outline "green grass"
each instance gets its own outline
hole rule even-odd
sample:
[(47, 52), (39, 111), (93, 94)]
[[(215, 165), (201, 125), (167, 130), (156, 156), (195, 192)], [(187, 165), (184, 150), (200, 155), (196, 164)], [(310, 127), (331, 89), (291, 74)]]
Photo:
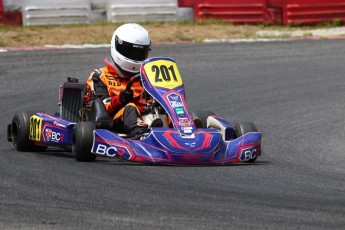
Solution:
[(5, 41), (0, 41), (0, 47), (4, 47), (8, 46), (8, 43), (4, 42)]

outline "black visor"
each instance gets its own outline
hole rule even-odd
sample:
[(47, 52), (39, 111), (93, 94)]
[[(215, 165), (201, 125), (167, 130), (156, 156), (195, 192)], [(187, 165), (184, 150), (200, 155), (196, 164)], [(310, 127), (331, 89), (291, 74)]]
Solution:
[(150, 45), (140, 45), (127, 42), (120, 40), (116, 35), (115, 40), (115, 47), (118, 52), (122, 55), (132, 60), (139, 61), (143, 61), (147, 59), (149, 51), (150, 51)]

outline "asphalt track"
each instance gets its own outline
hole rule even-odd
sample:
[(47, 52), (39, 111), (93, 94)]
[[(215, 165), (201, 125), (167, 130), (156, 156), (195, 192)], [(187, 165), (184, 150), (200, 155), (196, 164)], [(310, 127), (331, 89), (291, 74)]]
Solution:
[(295, 41), (262, 43), (153, 45), (152, 57), (160, 55), (173, 57), (177, 61), (186, 86), (188, 106), (192, 108), (208, 108), (230, 121), (254, 121), (263, 135), (262, 148), (264, 153), (255, 164), (228, 166), (159, 166), (121, 162), (107, 158), (99, 158), (95, 163), (81, 163), (74, 160), (70, 153), (54, 149), (45, 153), (15, 152), (6, 138), (6, 126), (18, 110), (43, 111), (54, 114), (58, 109), (58, 87), (69, 76), (86, 79), (91, 69), (102, 66), (102, 58), (109, 53), (107, 48), (78, 50), (73, 49), (35, 51), (14, 51), (0, 54), (1, 104), (0, 197), (0, 229), (345, 229), (345, 44), (345, 40), (319, 40), (315, 41)]

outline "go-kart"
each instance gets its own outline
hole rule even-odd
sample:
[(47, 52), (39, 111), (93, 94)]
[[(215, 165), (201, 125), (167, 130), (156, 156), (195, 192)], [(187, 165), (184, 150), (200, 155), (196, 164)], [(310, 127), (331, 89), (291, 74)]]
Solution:
[[(131, 88), (133, 82), (140, 80), (147, 94), (145, 113), (142, 117), (149, 127), (148, 132), (134, 138), (122, 133), (114, 133), (113, 128), (112, 117), (106, 112), (103, 103), (100, 99), (94, 98), (86, 102), (85, 98), (91, 96), (86, 94), (86, 84), (71, 78), (60, 87), (60, 112), (52, 115), (43, 112), (29, 113), (23, 111), (16, 114), (7, 130), (8, 141), (12, 142), (15, 149), (19, 151), (43, 151), (49, 146), (61, 147), (62, 149), (71, 150), (77, 161), (94, 161), (97, 155), (112, 157), (137, 162), (171, 164), (226, 164), (246, 162), (254, 162), (261, 153), (261, 135), (253, 122), (240, 122), (232, 124), (217, 116), (211, 111), (206, 110), (194, 111), (189, 111), (186, 104), (184, 85), (175, 60), (167, 57), (155, 57), (146, 60), (142, 65), (139, 74), (131, 78), (127, 85), (127, 89)], [(156, 119), (163, 121), (159, 127), (153, 124)]]

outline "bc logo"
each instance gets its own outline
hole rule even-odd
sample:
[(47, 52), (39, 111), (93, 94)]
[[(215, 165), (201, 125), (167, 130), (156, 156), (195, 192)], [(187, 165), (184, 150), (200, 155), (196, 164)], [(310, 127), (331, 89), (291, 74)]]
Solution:
[(61, 142), (63, 142), (64, 138), (64, 134), (57, 132), (56, 132), (49, 128), (46, 128), (45, 131), (45, 135), (46, 141), (58, 143)]
[[(121, 158), (123, 155), (127, 153), (127, 152), (126, 148), (118, 146), (117, 147), (113, 146), (96, 143), (93, 147), (92, 152), (97, 153), (95, 154), (105, 155), (103, 156), (117, 157)], [(131, 155), (129, 153), (129, 156), (124, 156), (127, 158), (129, 157), (129, 159)]]
[(258, 150), (254, 147), (250, 148), (247, 148), (242, 150), (240, 157), (240, 159), (242, 162), (246, 162), (257, 158), (257, 156)]
[(100, 144), (98, 144), (96, 149), (95, 153), (102, 155), (104, 155), (112, 157), (116, 156), (116, 152), (119, 150), (115, 147), (111, 147), (106, 145)]

